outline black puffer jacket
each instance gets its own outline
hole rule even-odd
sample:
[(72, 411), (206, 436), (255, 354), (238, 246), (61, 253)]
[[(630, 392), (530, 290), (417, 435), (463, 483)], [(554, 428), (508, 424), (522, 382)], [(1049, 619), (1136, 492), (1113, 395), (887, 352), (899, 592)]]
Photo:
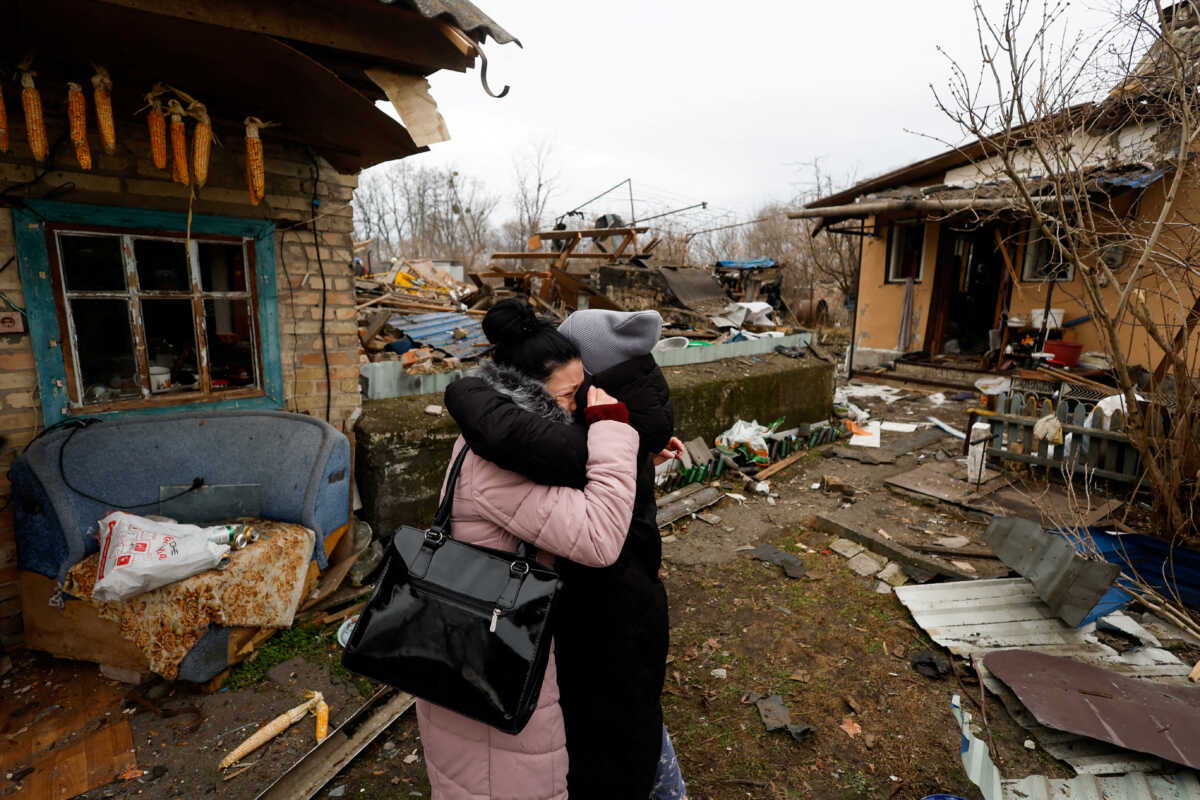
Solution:
[[(608, 568), (588, 568), (560, 559), (557, 566), (564, 583), (555, 632), (555, 656), (570, 759), (568, 786), (571, 799), (646, 799), (652, 790), (661, 744), (661, 699), (669, 639), (666, 591), (657, 575), (661, 562), (661, 541), (655, 519), (653, 454), (661, 451), (673, 433), (674, 421), (667, 382), (651, 356), (641, 356), (594, 375), (591, 382), (626, 404), (640, 441), (637, 493), (629, 536), (617, 562)], [(585, 428), (553, 425), (521, 409), (478, 378), (465, 377), (449, 386), (444, 402), (476, 454), (542, 484), (582, 487), (587, 456)]]

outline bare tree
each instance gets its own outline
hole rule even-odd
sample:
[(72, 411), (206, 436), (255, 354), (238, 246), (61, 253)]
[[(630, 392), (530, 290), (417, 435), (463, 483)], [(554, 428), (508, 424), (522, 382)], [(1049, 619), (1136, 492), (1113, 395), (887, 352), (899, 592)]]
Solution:
[[(1200, 128), (1200, 96), (1197, 92), (1200, 21), (1194, 0), (1163, 7), (1158, 0), (1132, 0), (1116, 10), (1112, 26), (1092, 36), (1064, 35), (1066, 0), (1035, 6), (1028, 0), (1008, 0), (999, 14), (987, 14), (978, 0), (974, 3), (983, 75), (973, 78), (955, 61), (949, 86), (935, 95), (942, 110), (984, 148), (975, 184), (1006, 186), (1015, 207), (1049, 246), (1060, 275), (1079, 275), (1080, 299), (1098, 332), (1124, 402), (1128, 434), (1145, 470), (1142, 487), (1153, 497), (1154, 533), (1174, 543), (1200, 544), (1200, 414), (1195, 377), (1200, 368), (1200, 346), (1194, 333), (1200, 325), (1200, 236), (1194, 206), (1179, 202), (1199, 177), (1193, 157)], [(1106, 179), (1111, 170), (1128, 164), (1147, 179), (1132, 184)]]
[(356, 238), (374, 240), (370, 250), (377, 267), (395, 258), (433, 258), (458, 260), (470, 270), (482, 263), (498, 239), (490, 221), (500, 199), (488, 192), (479, 180), (450, 168), (415, 167), (403, 160), (363, 174), (353, 198)]
[(528, 146), (527, 150), (518, 158), (514, 159), (513, 167), (516, 189), (513, 198), (516, 222), (523, 238), (527, 239), (542, 229), (547, 206), (557, 190), (558, 174), (553, 165), (553, 146), (545, 139)]
[[(801, 220), (800, 229), (796, 234), (797, 262), (803, 264), (816, 282), (832, 283), (842, 295), (843, 300), (850, 300), (855, 293), (861, 243), (861, 237), (822, 230), (817, 230), (818, 221), (814, 219)], [(799, 205), (833, 193), (836, 188), (832, 176), (823, 170), (818, 159), (799, 165), (805, 175), (807, 187), (798, 198)], [(842, 182), (847, 185), (854, 183), (852, 178)]]

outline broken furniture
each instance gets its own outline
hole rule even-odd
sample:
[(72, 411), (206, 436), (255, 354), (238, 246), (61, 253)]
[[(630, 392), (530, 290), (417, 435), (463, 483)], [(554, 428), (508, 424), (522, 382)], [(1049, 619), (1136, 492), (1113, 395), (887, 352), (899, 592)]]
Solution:
[[(61, 657), (88, 660), (126, 669), (145, 670), (143, 654), (119, 635), (117, 624), (100, 619), (93, 608), (73, 598), (64, 598), (60, 608), (48, 606), (71, 567), (99, 549), (93, 533), (97, 521), (116, 506), (142, 514), (161, 514), (186, 522), (204, 523), (228, 517), (247, 516), (300, 524), (317, 534), (311, 557), (324, 569), (332, 549), (348, 525), (350, 512), (350, 452), (347, 438), (329, 424), (309, 416), (273, 411), (228, 411), (126, 418), (55, 430), (34, 441), (12, 467), (13, 501), (26, 645)], [(208, 681), (236, 660), (245, 631), (213, 625), (181, 663), (178, 677), (193, 681)]]

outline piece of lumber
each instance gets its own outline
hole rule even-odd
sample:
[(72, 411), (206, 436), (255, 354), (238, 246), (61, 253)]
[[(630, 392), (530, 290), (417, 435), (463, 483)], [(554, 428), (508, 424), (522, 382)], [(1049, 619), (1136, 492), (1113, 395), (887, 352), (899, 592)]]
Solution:
[[(535, 251), (533, 252), (498, 252), (491, 254), (490, 258), (494, 260), (555, 260), (561, 256), (563, 252), (545, 251)], [(620, 256), (615, 253), (608, 253), (596, 251), (588, 251), (582, 252), (574, 251), (569, 254), (569, 259), (583, 259), (616, 261)], [(623, 256), (630, 259), (644, 257), (647, 253), (635, 253)]]
[(318, 620), (317, 624), (322, 625), (326, 625), (346, 619), (361, 611), (366, 606), (366, 600), (331, 614), (327, 614)]
[(67, 800), (114, 781), (124, 771), (136, 766), (131, 731), (127, 720), (123, 720), (87, 734), (70, 744), (50, 751), (31, 765), (33, 770), (24, 780), (20, 796), (42, 800)]
[(364, 749), (379, 736), (414, 704), (415, 698), (411, 695), (390, 687), (383, 687), (344, 722), (257, 796), (256, 800), (307, 800), (315, 796)]
[(379, 333), (388, 322), (392, 315), (390, 311), (384, 310), (380, 310), (373, 313), (368, 321), (363, 335), (360, 340), (363, 345), (370, 343)]
[(724, 492), (720, 489), (712, 487), (703, 487), (698, 491), (658, 509), (656, 516), (657, 527), (661, 528), (686, 516), (715, 504), (724, 497)]
[(1194, 667), (1190, 672), (1188, 677), (1190, 681), (1194, 682), (1200, 682), (1200, 661), (1198, 661)]
[(18, 574), (24, 629), (24, 645), (31, 649), (43, 651), (58, 657), (107, 664), (141, 671), (149, 669), (147, 658), (134, 643), (122, 636), (117, 623), (100, 617), (97, 609), (79, 600), (67, 599), (62, 610), (51, 607), (48, 602), (58, 588), (54, 579), (33, 572), (21, 570)]
[(961, 580), (970, 580), (979, 576), (957, 568), (938, 559), (932, 558), (872, 532), (862, 530), (845, 525), (825, 515), (817, 515), (815, 527), (828, 533), (857, 542), (879, 555), (884, 555), (907, 569), (913, 569)]
[(676, 490), (662, 497), (657, 500), (657, 507), (661, 509), (677, 501), (702, 490), (705, 486), (700, 483), (693, 483)]
[(975, 547), (965, 546), (961, 548), (955, 548), (926, 543), (917, 542), (906, 545), (912, 549), (920, 551), (950, 556), (957, 555), (957, 556), (998, 560), (998, 556), (987, 547)]
[(306, 599), (300, 607), (301, 611), (308, 610), (328, 597), (338, 590), (353, 565), (361, 553), (355, 553), (330, 566), (317, 584), (315, 591), (305, 595)]
[(639, 226), (637, 227), (622, 227), (573, 230), (559, 230), (540, 232), (535, 235), (542, 240), (564, 240), (578, 236), (582, 238), (605, 238), (611, 236), (645, 233), (649, 231), (648, 227)]
[(807, 450), (800, 450), (788, 456), (782, 460), (768, 466), (756, 473), (755, 478), (759, 480), (764, 480), (771, 477), (781, 471), (794, 464), (809, 454)]

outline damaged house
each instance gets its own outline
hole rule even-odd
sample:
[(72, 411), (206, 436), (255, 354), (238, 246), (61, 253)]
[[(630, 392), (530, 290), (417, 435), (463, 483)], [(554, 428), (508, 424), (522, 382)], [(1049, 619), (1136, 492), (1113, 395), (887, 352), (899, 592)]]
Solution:
[[(864, 371), (892, 364), (938, 366), (925, 378), (953, 379), (944, 368), (971, 371), (1007, 369), (1044, 345), (1058, 366), (1103, 370), (1111, 366), (1100, 329), (1087, 312), (1083, 279), (1070, 264), (1062, 263), (1051, 240), (1031, 216), (1021, 193), (1061, 216), (1063, 206), (1103, 210), (1094, 223), (1103, 243), (1085, 256), (1092, 263), (1102, 262), (1118, 276), (1126, 275), (1137, 258), (1137, 245), (1117, 233), (1151, 226), (1163, 208), (1173, 181), (1179, 137), (1164, 115), (1138, 114), (1138, 106), (1151, 91), (1140, 78), (1159, 51), (1153, 48), (1138, 67), (1104, 98), (1066, 108), (1058, 115), (972, 141), (813, 201), (789, 216), (819, 220), (816, 230), (862, 238), (851, 368)], [(1175, 345), (1179, 353), (1197, 347), (1194, 332), (1199, 307), (1195, 295), (1167, 300), (1156, 270), (1149, 272), (1140, 286), (1153, 319), (1165, 329), (1181, 331)], [(1166, 223), (1171, 239), (1162, 248), (1176, 255), (1191, 252), (1200, 196), (1193, 181), (1184, 180)], [(1166, 366), (1164, 351), (1141, 326), (1129, 325), (1119, 333), (1124, 358), (1161, 378)], [(1070, 150), (1071, 175), (1051, 174), (1031, 137), (1053, 130), (1054, 142)], [(1185, 3), (1173, 21), (1179, 41), (1194, 43), (1197, 28)], [(1004, 150), (1022, 186), (1016, 186), (998, 153)], [(1105, 304), (1118, 298), (1117, 286), (1101, 286)], [(1081, 196), (1056, 197), (1065, 185), (1078, 188)], [(1105, 226), (1112, 224), (1114, 234), (1105, 241)]]
[[(290, 3), (232, 1), (198, 6), (130, 0), (52, 0), (38, 3), (0, 2), (4, 117), (0, 117), (0, 379), (0, 451), (7, 499), (0, 513), (0, 640), (125, 670), (207, 681), (254, 649), (263, 609), (273, 611), (273, 627), (286, 627), (351, 526), (351, 433), (360, 408), (350, 200), (360, 169), (411, 155), (449, 137), (425, 77), (441, 69), (473, 68), (488, 35), (501, 44), (515, 39), (467, 1)], [(257, 593), (237, 603), (140, 627), (116, 609), (101, 609), (63, 588), (86, 588), (89, 577), (70, 571), (97, 552), (96, 522), (113, 508), (198, 522), (237, 516), (269, 518), (263, 539), (292, 535), (303, 549), (252, 546), (233, 553), (233, 567)], [(403, 124), (375, 105), (390, 99)]]

